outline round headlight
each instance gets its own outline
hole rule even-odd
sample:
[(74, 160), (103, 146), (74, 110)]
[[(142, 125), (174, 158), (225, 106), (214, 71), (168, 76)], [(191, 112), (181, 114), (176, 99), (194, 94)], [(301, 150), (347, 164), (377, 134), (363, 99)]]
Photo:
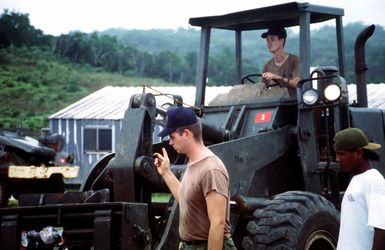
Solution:
[(318, 100), (318, 95), (316, 90), (313, 89), (309, 89), (304, 92), (303, 91), (302, 99), (306, 105), (311, 105), (315, 104)]
[(327, 101), (335, 101), (340, 98), (341, 94), (341, 90), (339, 86), (335, 84), (331, 84), (326, 87), (324, 91), (324, 96)]

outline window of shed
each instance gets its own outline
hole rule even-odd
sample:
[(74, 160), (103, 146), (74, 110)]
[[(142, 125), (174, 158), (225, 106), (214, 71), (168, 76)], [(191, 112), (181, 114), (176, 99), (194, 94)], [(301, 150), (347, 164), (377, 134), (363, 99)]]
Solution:
[(95, 152), (104, 151), (112, 151), (112, 133), (111, 129), (101, 128), (85, 128), (83, 133), (84, 151), (91, 151)]

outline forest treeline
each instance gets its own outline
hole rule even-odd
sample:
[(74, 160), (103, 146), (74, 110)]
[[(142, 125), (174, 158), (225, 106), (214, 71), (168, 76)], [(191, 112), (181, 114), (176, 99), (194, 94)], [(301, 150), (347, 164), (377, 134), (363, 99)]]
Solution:
[[(0, 17), (0, 82), (2, 89), (0, 96), (0, 126), (15, 125), (15, 120), (38, 119), (29, 123), (34, 127), (45, 125), (49, 113), (53, 113), (104, 85), (128, 85), (141, 84), (142, 80), (171, 84), (194, 84), (196, 75), (196, 65), (201, 31), (195, 28), (170, 30), (162, 29), (140, 30), (111, 29), (100, 32), (86, 33), (75, 31), (57, 36), (48, 35), (31, 25), (27, 14), (4, 10)], [(231, 31), (217, 30), (212, 32), (212, 43), (210, 49), (208, 80), (210, 85), (227, 85), (235, 83), (234, 46), (234, 35)], [(338, 60), (335, 39), (335, 29), (330, 26), (324, 26), (313, 31), (311, 35), (311, 66), (337, 65)], [(263, 31), (243, 32), (243, 74), (259, 73), (264, 62), (271, 57), (264, 40), (259, 37)], [(366, 58), (369, 71), (367, 75), (368, 82), (385, 82), (385, 73), (383, 66), (385, 59), (385, 27), (377, 26), (375, 32), (366, 45)], [(346, 56), (346, 77), (348, 82), (354, 82), (354, 42), (360, 31), (366, 27), (361, 22), (344, 26), (344, 33)], [(288, 28), (288, 36), (285, 50), (298, 55), (298, 32)]]
[[(127, 76), (160, 78), (167, 82), (190, 84), (195, 83), (197, 54), (199, 45), (200, 30), (194, 28), (171, 30), (134, 30), (112, 29), (101, 32), (85, 33), (76, 31), (58, 36), (45, 35), (42, 31), (30, 25), (28, 14), (15, 13), (5, 10), (0, 19), (0, 46), (4, 48), (9, 47), (36, 46), (46, 51), (50, 51), (60, 57), (67, 59), (72, 63), (85, 64), (102, 69), (108, 72), (121, 74)], [(212, 35), (209, 75), (209, 82), (213, 85), (233, 84), (236, 76), (231, 75), (234, 67), (234, 35), (231, 31), (215, 30)], [(329, 26), (325, 26), (312, 33), (311, 59), (311, 65), (315, 66), (336, 65), (338, 61), (335, 40), (335, 29)], [(244, 32), (243, 37), (244, 46), (243, 65), (244, 74), (260, 72), (263, 63), (271, 56), (267, 50), (264, 39), (260, 38), (261, 31)], [(368, 67), (371, 71), (367, 78), (371, 82), (385, 81), (385, 72), (382, 66), (385, 61), (385, 34), (384, 27), (377, 26), (375, 33), (368, 42), (366, 47)], [(344, 26), (347, 69), (347, 82), (354, 82), (354, 43), (359, 32), (366, 27), (361, 22)], [(288, 29), (287, 51), (298, 54), (298, 33)]]

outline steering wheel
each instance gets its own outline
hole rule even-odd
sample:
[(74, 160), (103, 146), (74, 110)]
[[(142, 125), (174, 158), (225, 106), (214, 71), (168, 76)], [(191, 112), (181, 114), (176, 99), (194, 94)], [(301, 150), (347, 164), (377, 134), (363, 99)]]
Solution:
[[(241, 83), (242, 84), (243, 84), (247, 81), (252, 83), (256, 83), (256, 81), (251, 78), (254, 77), (262, 77), (262, 74), (258, 73), (254, 73), (252, 74), (248, 74), (243, 77), (242, 76)], [(271, 84), (266, 84), (266, 86), (267, 88), (275, 86), (279, 86), (281, 85), (279, 81), (275, 79), (273, 79), (271, 80), (275, 83)]]

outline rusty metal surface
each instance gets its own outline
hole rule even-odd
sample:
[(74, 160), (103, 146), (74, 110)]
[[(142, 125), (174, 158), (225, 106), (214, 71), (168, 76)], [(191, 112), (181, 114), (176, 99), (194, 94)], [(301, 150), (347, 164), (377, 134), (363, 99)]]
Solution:
[(253, 84), (236, 85), (227, 93), (217, 95), (209, 104), (209, 106), (228, 105), (245, 104), (249, 103), (253, 103), (257, 101), (265, 100), (273, 98), (282, 98), (289, 97), (289, 94), (287, 88), (273, 87), (269, 89), (265, 87), (265, 83), (257, 83)]
[(64, 178), (75, 178), (78, 176), (79, 170), (79, 166), (54, 166), (50, 167), (42, 166), (20, 166), (10, 165), (8, 171), (8, 177), (12, 178), (37, 179), (46, 179), (50, 178), (53, 174), (62, 174)]
[(361, 31), (356, 40), (354, 49), (355, 55), (355, 70), (356, 74), (357, 94), (357, 107), (368, 107), (367, 83), (366, 78), (366, 72), (368, 69), (366, 64), (365, 51), (365, 45), (368, 39), (373, 35), (375, 29), (375, 25), (372, 25)]

